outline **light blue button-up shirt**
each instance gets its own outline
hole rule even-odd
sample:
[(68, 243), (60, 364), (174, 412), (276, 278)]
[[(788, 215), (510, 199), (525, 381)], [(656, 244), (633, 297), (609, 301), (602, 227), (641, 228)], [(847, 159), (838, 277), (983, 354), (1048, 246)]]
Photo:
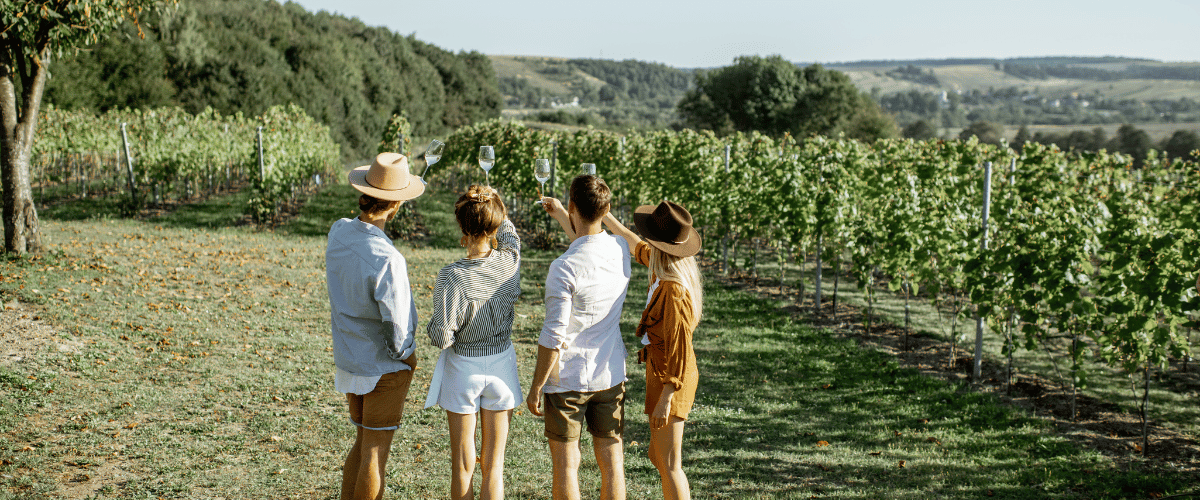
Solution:
[(334, 360), (339, 371), (357, 377), (372, 377), (376, 379), (381, 375), (411, 368), (400, 360), (408, 358), (415, 350), (414, 336), (418, 320), (405, 260), (388, 237), (378, 227), (356, 219), (339, 219), (333, 224), (329, 233), (326, 254), (327, 283), (331, 307), (331, 325)]

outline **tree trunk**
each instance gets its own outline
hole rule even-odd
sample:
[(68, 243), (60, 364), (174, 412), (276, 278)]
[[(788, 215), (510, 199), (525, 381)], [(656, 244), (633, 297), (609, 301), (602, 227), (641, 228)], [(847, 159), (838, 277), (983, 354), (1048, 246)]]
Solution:
[[(42, 50), (40, 60), (26, 71), (16, 71), (15, 61), (7, 60), (8, 51), (0, 51), (0, 182), (3, 188), (3, 204), (4, 246), (6, 252), (24, 253), (42, 251), (42, 243), (37, 213), (30, 185), (29, 164), (40, 104), (47, 76), (45, 65), (49, 57), (49, 50)], [(14, 78), (21, 78), (21, 98), (18, 102)]]

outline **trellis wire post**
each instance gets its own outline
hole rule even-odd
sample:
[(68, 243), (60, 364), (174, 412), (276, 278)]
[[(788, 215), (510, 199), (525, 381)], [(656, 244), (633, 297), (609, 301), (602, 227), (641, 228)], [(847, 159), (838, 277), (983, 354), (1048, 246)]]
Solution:
[(553, 140), (551, 142), (552, 149), (550, 162), (551, 166), (550, 187), (549, 193), (557, 193), (556, 189), (557, 155), (557, 141)]
[[(1012, 385), (1013, 359), (1013, 352), (1015, 348), (1015, 343), (1013, 340), (1013, 332), (1016, 322), (1016, 309), (1015, 304), (1010, 307), (1010, 313), (1008, 323), (1008, 335), (1007, 341), (1008, 345), (1006, 379), (1006, 385), (1009, 391)], [(1010, 191), (1015, 187), (1015, 171), (1017, 158), (1013, 157), (1010, 162), (1009, 169), (1009, 187)], [(1008, 210), (1008, 215), (1011, 220), (1011, 204)]]
[(129, 188), (132, 200), (137, 200), (137, 194), (135, 181), (134, 179), (133, 164), (130, 152), (126, 129), (127, 123), (121, 123), (121, 133), (126, 163), (126, 168)]
[[(729, 232), (729, 226), (728, 221), (723, 221), (726, 226), (725, 234), (722, 240), (722, 256), (723, 260), (722, 265), (722, 270), (727, 277), (730, 274), (729, 259), (729, 254), (728, 250), (730, 237)], [(731, 171), (730, 167), (731, 153), (731, 145), (727, 144), (724, 148), (724, 169), (727, 180)]]
[(265, 181), (265, 162), (263, 150), (262, 132), (263, 128), (262, 126), (257, 126), (256, 140), (258, 156), (258, 160), (260, 171), (260, 181)]
[[(988, 247), (988, 224), (990, 207), (992, 162), (984, 162), (984, 186), (982, 220), (981, 251), (987, 252)], [(977, 305), (975, 317), (976, 325), (975, 350), (973, 364), (973, 378), (976, 383), (981, 382), (981, 366), (983, 350), (983, 319), (978, 310)]]

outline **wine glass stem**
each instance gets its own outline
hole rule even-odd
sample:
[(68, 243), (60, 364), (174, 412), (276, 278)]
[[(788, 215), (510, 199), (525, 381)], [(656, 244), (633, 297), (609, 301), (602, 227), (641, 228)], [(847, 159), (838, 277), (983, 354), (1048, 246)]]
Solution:
[(490, 176), (488, 171), (486, 169), (485, 171), (485, 182), (488, 188), (489, 186), (490, 188)]
[(424, 169), (422, 175), (421, 173), (421, 178), (424, 178), (425, 175), (428, 171), (432, 163), (427, 162), (426, 168)]

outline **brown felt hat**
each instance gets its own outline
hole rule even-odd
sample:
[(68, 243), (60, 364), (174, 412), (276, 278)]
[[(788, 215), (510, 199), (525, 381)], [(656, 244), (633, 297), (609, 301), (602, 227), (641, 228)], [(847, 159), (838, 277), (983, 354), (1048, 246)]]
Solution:
[(349, 182), (356, 189), (368, 195), (382, 200), (395, 201), (409, 200), (418, 197), (423, 193), (425, 186), (419, 177), (411, 174), (406, 156), (396, 153), (379, 153), (372, 164), (356, 168), (349, 173)]
[(697, 231), (693, 228), (691, 215), (685, 208), (673, 202), (664, 201), (655, 206), (651, 205), (638, 206), (633, 215), (635, 224), (645, 241), (652, 246), (668, 254), (678, 257), (689, 257), (697, 254), (701, 247), (701, 239)]

